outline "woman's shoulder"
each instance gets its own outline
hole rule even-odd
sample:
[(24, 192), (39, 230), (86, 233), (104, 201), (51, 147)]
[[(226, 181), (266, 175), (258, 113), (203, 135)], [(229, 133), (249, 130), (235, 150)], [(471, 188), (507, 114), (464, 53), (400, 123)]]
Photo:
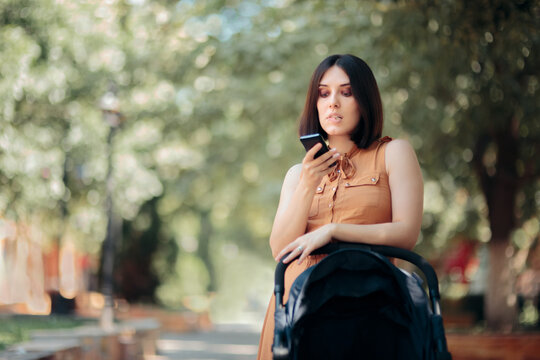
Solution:
[(290, 179), (294, 179), (298, 180), (300, 177), (301, 172), (302, 168), (302, 166), (301, 162), (290, 167), (285, 176), (285, 180)]
[(385, 157), (387, 168), (392, 165), (417, 164), (418, 162), (415, 151), (409, 141), (405, 139), (394, 139), (386, 144)]
[(398, 156), (403, 152), (414, 152), (414, 150), (411, 145), (409, 141), (405, 139), (398, 138), (396, 139), (389, 139), (391, 140), (386, 143), (386, 154), (390, 153), (391, 155)]
[(282, 187), (284, 189), (289, 189), (291, 192), (295, 189), (299, 182), (302, 168), (302, 164), (295, 164), (288, 170), (285, 176)]

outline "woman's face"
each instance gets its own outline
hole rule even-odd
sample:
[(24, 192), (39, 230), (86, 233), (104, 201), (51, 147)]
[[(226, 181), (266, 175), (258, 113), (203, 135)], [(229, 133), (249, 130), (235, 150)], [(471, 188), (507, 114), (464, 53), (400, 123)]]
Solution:
[(317, 102), (317, 109), (321, 126), (329, 136), (350, 135), (356, 127), (360, 118), (360, 109), (358, 104), (352, 93), (349, 77), (339, 66), (331, 66), (325, 73), (321, 79), (319, 86), (319, 96)]

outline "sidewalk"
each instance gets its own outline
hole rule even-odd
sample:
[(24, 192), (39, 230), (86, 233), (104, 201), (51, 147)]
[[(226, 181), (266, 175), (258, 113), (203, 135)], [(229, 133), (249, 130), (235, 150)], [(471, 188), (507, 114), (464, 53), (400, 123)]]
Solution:
[(178, 359), (187, 360), (251, 360), (255, 358), (258, 350), (259, 330), (252, 326), (235, 324), (217, 325), (211, 331), (184, 333), (162, 333), (157, 343), (157, 356), (147, 357), (146, 360), (174, 360)]

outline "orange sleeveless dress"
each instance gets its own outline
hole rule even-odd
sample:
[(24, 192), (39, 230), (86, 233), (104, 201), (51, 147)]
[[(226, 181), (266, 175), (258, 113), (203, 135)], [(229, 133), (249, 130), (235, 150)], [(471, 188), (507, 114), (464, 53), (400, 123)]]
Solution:
[[(318, 187), (310, 209), (306, 232), (311, 232), (324, 225), (330, 223), (369, 224), (392, 222), (391, 197), (385, 162), (385, 148), (387, 143), (393, 139), (385, 137), (375, 141), (368, 149), (360, 149), (356, 148), (348, 154), (344, 155), (332, 173), (324, 177)], [(271, 346), (273, 342), (275, 298), (272, 294), (263, 325), (259, 345), (257, 360), (272, 360)], [(320, 256), (311, 256), (299, 266), (295, 260), (287, 269), (285, 275), (285, 284), (284, 303), (288, 298), (289, 289), (297, 276), (310, 266), (320, 261), (325, 255)]]

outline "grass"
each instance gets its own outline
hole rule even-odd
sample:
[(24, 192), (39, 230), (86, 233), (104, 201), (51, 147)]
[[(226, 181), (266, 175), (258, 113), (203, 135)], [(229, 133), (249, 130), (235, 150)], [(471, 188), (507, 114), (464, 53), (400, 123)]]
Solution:
[(29, 338), (30, 331), (34, 330), (55, 329), (61, 329), (72, 328), (86, 324), (93, 321), (84, 319), (79, 319), (68, 316), (41, 316), (19, 315), (0, 316), (0, 351), (5, 350), (8, 346), (28, 340)]

